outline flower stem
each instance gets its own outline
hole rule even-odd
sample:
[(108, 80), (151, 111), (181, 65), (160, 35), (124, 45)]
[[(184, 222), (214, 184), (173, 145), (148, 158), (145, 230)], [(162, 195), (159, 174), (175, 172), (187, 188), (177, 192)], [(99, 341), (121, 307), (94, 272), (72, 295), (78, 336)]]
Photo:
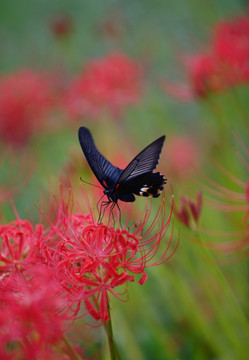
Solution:
[(63, 340), (64, 342), (72, 359), (81, 360), (83, 359), (77, 354), (77, 353), (68, 340), (64, 335)]
[(109, 321), (104, 323), (105, 329), (107, 333), (108, 339), (109, 348), (110, 352), (111, 360), (121, 360), (116, 344), (114, 340), (113, 333), (111, 317), (109, 303), (108, 306), (108, 315), (110, 320)]

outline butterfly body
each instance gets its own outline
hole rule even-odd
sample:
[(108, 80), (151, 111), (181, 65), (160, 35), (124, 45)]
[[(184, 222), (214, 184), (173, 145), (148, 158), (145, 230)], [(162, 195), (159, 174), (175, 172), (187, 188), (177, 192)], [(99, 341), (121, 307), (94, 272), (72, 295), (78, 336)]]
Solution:
[(118, 200), (126, 202), (131, 202), (135, 201), (135, 195), (144, 196), (158, 197), (160, 194), (166, 181), (163, 175), (158, 172), (153, 172), (157, 165), (161, 151), (165, 138), (165, 136), (160, 137), (149, 145), (136, 156), (123, 170), (113, 165), (97, 150), (90, 132), (86, 127), (80, 127), (79, 132), (79, 141), (85, 156), (93, 172), (102, 186), (104, 195), (106, 195), (109, 201), (105, 202), (108, 206), (110, 203), (117, 204)]

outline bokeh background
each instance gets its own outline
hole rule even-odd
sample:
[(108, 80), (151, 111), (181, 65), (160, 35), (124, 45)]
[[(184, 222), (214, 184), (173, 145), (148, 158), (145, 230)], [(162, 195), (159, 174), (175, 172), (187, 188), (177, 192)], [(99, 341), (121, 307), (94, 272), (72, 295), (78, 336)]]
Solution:
[[(140, 1), (20, 0), (0, 2), (0, 183), (1, 223), (5, 224), (19, 217), (36, 223), (41, 216), (35, 205), (43, 209), (51, 194), (58, 194), (60, 184), (67, 186), (69, 180), (79, 202), (82, 184), (80, 178), (96, 183), (83, 156), (78, 140), (77, 131), (80, 126), (87, 126), (91, 131), (98, 147), (112, 163), (122, 168), (144, 147), (164, 133), (167, 137), (158, 168), (167, 177), (166, 196), (168, 211), (170, 207), (172, 185), (175, 200), (174, 227), (174, 243), (180, 238), (177, 252), (168, 262), (148, 270), (149, 278), (145, 285), (130, 284), (126, 303), (111, 298), (114, 336), (123, 359), (153, 360), (176, 359), (248, 359), (248, 294), (248, 207), (249, 197), (248, 172), (249, 65), (249, 3), (241, 0)], [(90, 327), (81, 319), (69, 332), (69, 337), (82, 348), (86, 359), (109, 359), (105, 333), (101, 327)], [(97, 199), (94, 188), (87, 186), (86, 190), (93, 203)], [(197, 214), (194, 218), (189, 201), (193, 203)], [(137, 199), (138, 206), (143, 206), (145, 199)], [(202, 205), (197, 203), (202, 193)]]

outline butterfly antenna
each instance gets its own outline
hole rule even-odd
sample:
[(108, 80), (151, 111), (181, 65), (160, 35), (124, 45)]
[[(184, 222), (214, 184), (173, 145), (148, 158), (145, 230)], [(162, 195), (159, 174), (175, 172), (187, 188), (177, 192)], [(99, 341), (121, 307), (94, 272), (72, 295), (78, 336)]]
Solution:
[(95, 184), (93, 184), (84, 180), (80, 177), (80, 180), (85, 183), (89, 185), (95, 186), (96, 187), (101, 189), (103, 188)]

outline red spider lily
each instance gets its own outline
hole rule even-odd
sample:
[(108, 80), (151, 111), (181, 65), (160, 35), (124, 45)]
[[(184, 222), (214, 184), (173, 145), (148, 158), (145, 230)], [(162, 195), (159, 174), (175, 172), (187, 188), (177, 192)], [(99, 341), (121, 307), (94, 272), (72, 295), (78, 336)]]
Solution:
[(60, 289), (51, 272), (43, 266), (36, 265), (25, 270), (22, 274), (16, 273), (11, 278), (1, 289), (0, 296), (0, 359), (25, 359), (25, 360), (57, 358), (54, 346), (59, 347), (62, 337), (67, 317), (62, 310), (65, 306), (65, 302), (62, 297)]
[(101, 59), (89, 61), (85, 66), (81, 74), (74, 79), (71, 84), (65, 97), (65, 106), (70, 115), (74, 118), (85, 116), (89, 116), (94, 118), (104, 111), (111, 111), (114, 115), (118, 115), (127, 105), (136, 103), (139, 99), (141, 94), (140, 83), (140, 79), (141, 75), (138, 63), (137, 63), (124, 54), (117, 52), (108, 55)]
[(198, 97), (201, 98), (205, 98), (209, 93), (214, 92), (219, 92), (223, 90), (225, 85), (224, 81), (220, 77), (218, 61), (212, 54), (205, 52), (190, 56), (185, 56), (185, 61), (184, 61), (187, 71), (187, 75), (189, 79), (190, 85), (177, 84), (173, 84), (166, 81), (163, 82), (163, 87), (166, 92), (174, 97), (183, 101), (189, 101), (193, 100)]
[(227, 84), (228, 85), (235, 85), (248, 82), (249, 80), (249, 17), (241, 16), (240, 17), (227, 21), (222, 22), (218, 24), (215, 29), (213, 41), (213, 52), (220, 61), (220, 69)]
[(210, 50), (189, 56), (185, 56), (185, 64), (190, 82), (189, 88), (184, 88), (180, 85), (164, 82), (163, 87), (166, 92), (184, 101), (191, 100), (195, 98), (205, 98), (211, 93), (215, 93), (224, 91), (230, 87), (248, 83), (249, 79), (249, 17), (242, 16), (231, 20), (218, 23), (215, 28), (213, 38), (211, 39)]
[(35, 262), (35, 247), (38, 239), (42, 236), (43, 232), (43, 226), (38, 224), (34, 230), (32, 226), (29, 221), (25, 220), (16, 220), (8, 224), (0, 226), (0, 237), (1, 241), (0, 246), (0, 273), (3, 280), (9, 281), (9, 276), (10, 276), (16, 273), (20, 273), (29, 265)]
[(54, 94), (52, 90), (51, 81), (46, 77), (29, 69), (8, 75), (6, 75), (0, 79), (0, 129), (1, 139), (3, 142), (15, 145), (22, 145), (26, 144), (32, 134), (36, 131), (40, 129), (44, 121), (45, 116), (51, 108), (54, 100)]
[[(243, 219), (241, 224), (240, 222), (238, 231), (230, 232), (215, 231), (209, 230), (209, 231), (202, 229), (202, 231), (208, 235), (229, 238), (236, 238), (236, 240), (228, 242), (219, 242), (215, 243), (209, 242), (205, 242), (208, 247), (228, 253), (226, 254), (244, 251), (248, 248), (249, 232), (249, 227), (248, 223), (249, 211), (248, 193), (249, 183), (248, 179), (242, 180), (226, 169), (224, 166), (214, 159), (214, 162), (219, 170), (240, 190), (232, 190), (210, 179), (206, 176), (199, 172), (200, 175), (205, 182), (202, 186), (207, 195), (204, 196), (206, 205), (212, 207), (212, 208), (221, 212), (233, 214), (238, 213), (242, 213)], [(241, 161), (243, 167), (247, 172), (249, 169), (249, 152), (245, 145), (239, 137), (237, 137), (240, 147), (242, 151), (237, 153), (238, 157)]]
[(189, 80), (189, 84), (176, 84), (165, 81), (161, 84), (166, 93), (182, 101), (191, 101), (197, 98), (205, 98), (211, 93), (215, 92), (215, 93), (223, 91), (227, 87), (227, 83), (221, 75), (220, 72), (219, 62), (216, 57), (207, 52), (203, 53), (199, 53), (191, 56), (185, 56), (185, 60), (184, 62), (187, 72), (187, 76)]
[(175, 207), (174, 212), (179, 220), (186, 226), (190, 228), (192, 225), (191, 223), (197, 224), (198, 223), (202, 208), (202, 194), (199, 190), (197, 194), (196, 202), (194, 202), (188, 198), (184, 196), (181, 196), (180, 200), (181, 202), (181, 206), (179, 210), (178, 211)]
[(168, 217), (165, 216), (164, 198), (155, 216), (150, 225), (147, 225), (151, 214), (151, 209), (146, 208), (144, 214), (139, 223), (128, 229), (115, 228), (109, 225), (97, 224), (90, 215), (76, 214), (70, 214), (70, 202), (60, 201), (58, 208), (58, 215), (55, 221), (51, 224), (45, 239), (41, 239), (40, 248), (41, 260), (53, 270), (59, 283), (67, 293), (69, 300), (77, 305), (74, 314), (78, 315), (82, 301), (87, 311), (95, 320), (108, 321), (108, 305), (111, 294), (123, 301), (123, 296), (126, 291), (120, 292), (116, 289), (118, 286), (126, 284), (135, 280), (134, 274), (140, 274), (139, 284), (143, 284), (147, 280), (146, 268), (157, 265), (166, 261), (172, 256), (176, 249), (167, 254), (172, 238), (172, 231), (170, 239), (162, 253), (154, 260), (164, 241), (164, 237), (169, 227), (172, 213), (173, 203)]
[(189, 57), (187, 61), (188, 70), (188, 74), (193, 91), (195, 97), (205, 97), (211, 92), (220, 92), (226, 86), (226, 82), (221, 78), (219, 70), (219, 61), (213, 56), (209, 54), (205, 53), (203, 54), (198, 54), (194, 56)]

